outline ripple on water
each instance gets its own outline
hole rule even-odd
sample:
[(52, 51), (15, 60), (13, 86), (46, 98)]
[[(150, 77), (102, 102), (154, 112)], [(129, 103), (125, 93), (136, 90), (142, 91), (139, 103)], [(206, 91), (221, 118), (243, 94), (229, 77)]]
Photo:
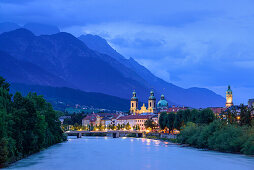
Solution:
[(30, 156), (15, 163), (7, 169), (46, 170), (55, 170), (62, 169), (60, 170), (77, 169), (87, 169), (91, 170), (96, 169), (122, 170), (159, 169), (166, 169), (181, 170), (185, 169), (206, 170), (210, 170), (214, 169), (219, 170), (254, 170), (254, 158), (236, 154), (231, 154), (201, 150), (189, 147), (181, 147), (177, 145), (173, 145), (170, 143), (157, 140), (138, 138), (127, 138), (125, 137), (121, 138), (99, 137), (83, 137), (79, 139), (75, 137), (70, 137), (67, 142), (55, 145), (39, 153)]

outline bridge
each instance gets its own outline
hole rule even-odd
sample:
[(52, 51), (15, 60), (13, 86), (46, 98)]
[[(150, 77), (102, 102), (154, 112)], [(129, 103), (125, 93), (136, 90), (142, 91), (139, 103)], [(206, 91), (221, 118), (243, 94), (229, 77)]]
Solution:
[(74, 135), (78, 137), (76, 138), (80, 138), (83, 136), (81, 135), (89, 134), (93, 135), (94, 134), (105, 134), (106, 136), (110, 136), (114, 138), (124, 137), (129, 134), (135, 134), (137, 138), (138, 137), (145, 137), (145, 132), (141, 131), (66, 131), (65, 134), (67, 134), (69, 136), (74, 136)]

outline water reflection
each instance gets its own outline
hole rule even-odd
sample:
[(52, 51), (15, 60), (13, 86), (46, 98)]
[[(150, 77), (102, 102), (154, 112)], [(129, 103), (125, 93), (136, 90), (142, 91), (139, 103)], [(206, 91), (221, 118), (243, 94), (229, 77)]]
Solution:
[(158, 140), (153, 140), (154, 145), (156, 146), (160, 146), (160, 143), (162, 143)]
[(121, 138), (115, 139), (108, 137), (83, 137), (80, 139), (70, 137), (68, 142), (62, 143), (49, 148), (39, 153), (35, 154), (12, 165), (9, 169), (41, 170), (52, 170), (87, 169), (91, 170), (95, 169), (124, 170), (161, 169), (167, 169), (180, 170), (185, 169), (206, 170), (210, 170), (214, 169), (219, 170), (254, 170), (254, 158), (241, 155), (220, 153), (219, 152), (203, 151), (188, 147), (181, 147), (177, 145), (173, 145), (168, 142), (162, 142), (158, 140), (130, 138)]

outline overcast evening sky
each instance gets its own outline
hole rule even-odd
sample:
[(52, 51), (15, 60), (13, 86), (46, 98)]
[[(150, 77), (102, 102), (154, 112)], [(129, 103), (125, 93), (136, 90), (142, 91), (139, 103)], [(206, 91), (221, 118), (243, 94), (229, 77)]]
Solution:
[(22, 25), (29, 22), (35, 22), (56, 25), (63, 31), (69, 32), (76, 36), (88, 33), (100, 35), (108, 41), (116, 50), (127, 58), (132, 57), (152, 71), (156, 75), (169, 82), (185, 88), (194, 87), (206, 87), (225, 97), (225, 91), (229, 83), (231, 85), (234, 95), (235, 104), (246, 103), (249, 98), (254, 98), (254, 80), (253, 76), (254, 70), (254, 0), (248, 0), (183, 0), (84, 0), (0, 0), (0, 22), (14, 22)]

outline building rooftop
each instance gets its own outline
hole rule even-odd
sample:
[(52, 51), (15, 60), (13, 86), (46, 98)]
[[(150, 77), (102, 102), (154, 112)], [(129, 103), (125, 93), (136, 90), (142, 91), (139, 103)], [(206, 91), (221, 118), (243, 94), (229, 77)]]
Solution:
[(127, 116), (123, 116), (117, 119), (118, 120), (122, 120), (135, 119), (148, 119), (152, 117), (152, 115), (129, 115)]
[(88, 115), (82, 119), (85, 120), (89, 120), (91, 122), (95, 122), (96, 120), (96, 116), (98, 115), (94, 114), (89, 114), (91, 115)]

